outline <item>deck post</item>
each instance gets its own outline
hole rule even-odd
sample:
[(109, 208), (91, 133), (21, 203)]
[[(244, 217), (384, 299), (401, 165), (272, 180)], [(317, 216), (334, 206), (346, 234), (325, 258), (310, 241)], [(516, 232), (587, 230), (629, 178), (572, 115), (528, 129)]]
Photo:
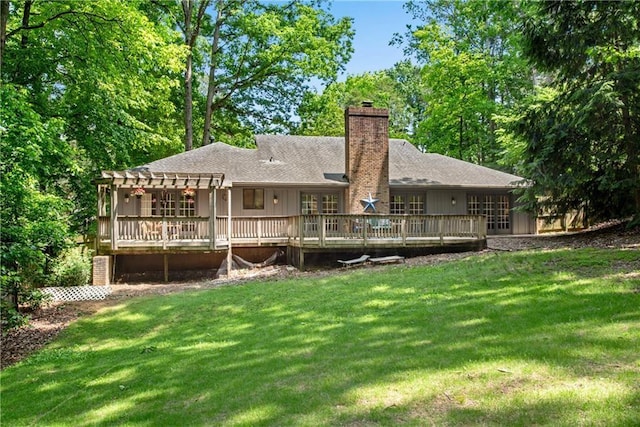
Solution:
[(111, 239), (111, 250), (118, 250), (118, 223), (117, 219), (118, 201), (118, 194), (117, 187), (112, 184), (110, 188), (111, 196), (110, 205), (111, 211), (111, 225), (110, 229)]
[(163, 257), (164, 277), (164, 281), (167, 282), (169, 281), (169, 269), (168, 258), (168, 254), (164, 254)]
[(406, 217), (403, 217), (401, 220), (401, 234), (403, 246), (406, 246), (407, 238), (407, 224)]
[(366, 248), (367, 244), (368, 230), (368, 223), (366, 218), (363, 214), (363, 216), (361, 216), (361, 221), (363, 233), (363, 244)]
[(167, 248), (167, 244), (168, 232), (166, 217), (163, 216), (162, 219), (162, 232), (161, 230), (162, 236), (162, 248), (165, 249)]
[(324, 215), (320, 215), (319, 218), (319, 222), (318, 226), (320, 227), (319, 234), (320, 243), (320, 247), (325, 247), (326, 231), (326, 219)]
[(440, 243), (443, 247), (444, 243), (444, 217), (442, 216), (441, 215), (438, 221), (439, 235), (440, 239)]
[(305, 217), (306, 216), (302, 215), (298, 218), (298, 233), (300, 244), (300, 248), (302, 248), (304, 244), (304, 229)]
[(216, 247), (216, 233), (217, 211), (217, 191), (216, 187), (211, 186), (209, 189), (210, 210), (209, 215), (209, 231), (210, 245), (210, 249), (214, 250)]
[(232, 254), (232, 230), (233, 232), (232, 223), (232, 207), (231, 192), (231, 188), (227, 188), (227, 214), (228, 218), (227, 225), (228, 243), (227, 260), (227, 273), (229, 277), (232, 270), (232, 261), (233, 263)]
[(299, 258), (298, 256), (299, 261), (299, 265), (298, 267), (300, 271), (304, 271), (304, 251), (302, 247), (300, 247), (299, 250)]

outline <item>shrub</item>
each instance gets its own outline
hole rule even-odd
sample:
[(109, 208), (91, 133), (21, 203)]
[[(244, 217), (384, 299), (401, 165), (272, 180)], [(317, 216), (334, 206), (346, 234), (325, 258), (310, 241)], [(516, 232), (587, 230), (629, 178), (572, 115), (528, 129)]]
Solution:
[(79, 286), (86, 285), (89, 281), (91, 274), (91, 259), (88, 253), (84, 252), (82, 248), (76, 247), (62, 253), (56, 260), (53, 267), (50, 282), (51, 286)]
[(14, 306), (9, 302), (3, 299), (0, 304), (0, 313), (1, 322), (0, 322), (3, 333), (11, 329), (19, 327), (24, 325), (28, 323), (29, 317), (15, 310)]
[(28, 289), (20, 291), (20, 296), (19, 300), (21, 305), (23, 305), (29, 310), (33, 311), (37, 310), (47, 303), (51, 300), (51, 296), (43, 292), (39, 289)]

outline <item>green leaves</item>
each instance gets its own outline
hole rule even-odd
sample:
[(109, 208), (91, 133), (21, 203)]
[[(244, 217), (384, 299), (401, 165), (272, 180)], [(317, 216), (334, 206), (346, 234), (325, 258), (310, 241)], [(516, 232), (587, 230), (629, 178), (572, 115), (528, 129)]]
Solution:
[(495, 114), (502, 114), (531, 90), (530, 68), (521, 57), (519, 41), (517, 34), (518, 18), (515, 4), (502, 2), (475, 2), (444, 0), (438, 0), (421, 4), (411, 3), (410, 9), (415, 16), (422, 16), (426, 23), (411, 35), (414, 52), (425, 62), (422, 71), (422, 83), (426, 89), (424, 101), (426, 105), (424, 118), (417, 129), (416, 138), (422, 141), (429, 151), (436, 152), (481, 164), (496, 165), (503, 150), (496, 138), (497, 125), (495, 121)]
[(611, 2), (573, 1), (533, 3), (530, 17), (525, 24), (526, 37), (525, 50), (538, 67), (551, 73), (548, 82), (557, 95), (552, 99), (540, 99), (525, 108), (514, 131), (526, 140), (524, 170), (537, 184), (528, 191), (550, 196), (545, 201), (560, 212), (582, 206), (593, 220), (623, 217), (627, 215), (640, 216), (640, 149), (638, 145), (640, 137), (640, 60), (638, 53), (640, 42), (639, 22), (640, 8), (636, 2)]

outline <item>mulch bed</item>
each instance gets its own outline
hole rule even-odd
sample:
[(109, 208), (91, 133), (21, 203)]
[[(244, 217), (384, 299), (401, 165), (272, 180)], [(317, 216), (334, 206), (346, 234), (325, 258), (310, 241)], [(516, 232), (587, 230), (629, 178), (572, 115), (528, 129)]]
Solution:
[[(335, 274), (336, 270), (319, 271), (306, 273), (287, 266), (271, 266), (257, 272), (253, 270), (237, 275), (230, 279), (202, 280), (173, 283), (112, 284), (113, 293), (104, 300), (98, 301), (66, 302), (53, 303), (32, 313), (29, 325), (3, 333), (0, 354), (0, 370), (18, 362), (50, 342), (65, 328), (71, 323), (81, 317), (90, 315), (105, 307), (116, 304), (122, 300), (141, 295), (158, 295), (197, 289), (203, 289), (242, 283), (261, 277), (285, 278), (294, 277), (306, 277)], [(580, 248), (585, 247), (608, 248), (627, 248), (640, 251), (640, 228), (628, 230), (623, 222), (613, 222), (598, 226), (584, 232), (566, 234), (516, 237), (511, 236), (499, 237), (489, 237), (486, 251), (433, 255), (406, 259), (407, 265), (432, 265), (464, 258), (492, 251), (514, 251), (534, 249)], [(629, 273), (637, 274), (640, 269), (640, 263), (628, 267), (635, 270)], [(367, 268), (387, 268), (381, 266)]]

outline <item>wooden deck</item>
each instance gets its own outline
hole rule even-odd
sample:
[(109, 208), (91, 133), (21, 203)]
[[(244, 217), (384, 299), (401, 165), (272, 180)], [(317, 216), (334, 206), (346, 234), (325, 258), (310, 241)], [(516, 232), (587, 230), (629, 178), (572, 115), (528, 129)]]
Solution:
[(315, 250), (356, 250), (368, 248), (383, 249), (414, 248), (453, 245), (476, 242), (486, 240), (486, 222), (484, 216), (468, 215), (358, 215), (337, 214), (333, 215), (310, 215), (271, 217), (233, 217), (230, 224), (228, 217), (209, 218), (205, 217), (175, 218), (143, 217), (116, 217), (114, 225), (108, 217), (99, 218), (98, 235), (99, 252), (106, 254), (129, 253), (164, 253), (198, 251), (227, 251), (231, 239), (231, 247), (263, 247), (268, 246), (291, 247), (301, 251), (311, 252)]

